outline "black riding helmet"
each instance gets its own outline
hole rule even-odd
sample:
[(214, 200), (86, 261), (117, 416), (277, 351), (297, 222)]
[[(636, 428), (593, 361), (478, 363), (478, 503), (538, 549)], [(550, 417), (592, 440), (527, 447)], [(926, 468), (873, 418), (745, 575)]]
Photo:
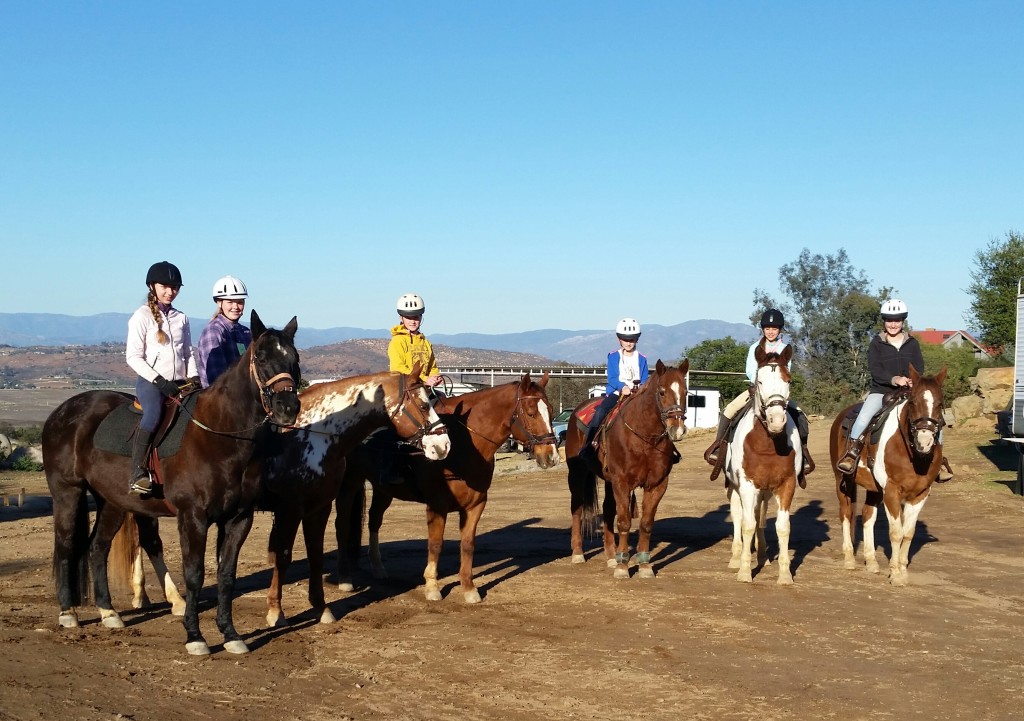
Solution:
[(763, 329), (767, 327), (777, 328), (781, 330), (784, 329), (785, 325), (783, 314), (779, 311), (775, 309), (768, 309), (761, 315), (760, 326)]
[(146, 285), (151, 287), (154, 283), (158, 283), (167, 286), (179, 287), (183, 285), (179, 269), (173, 264), (167, 261), (162, 261), (152, 265), (148, 271), (146, 279)]

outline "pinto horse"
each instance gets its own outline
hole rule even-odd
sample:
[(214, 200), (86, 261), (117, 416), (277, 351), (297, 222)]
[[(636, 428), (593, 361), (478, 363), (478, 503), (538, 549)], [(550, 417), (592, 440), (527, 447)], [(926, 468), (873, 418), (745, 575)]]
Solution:
[[(298, 323), (294, 317), (282, 331), (267, 329), (254, 311), (251, 315), (252, 343), (240, 360), (220, 376), (209, 388), (200, 392), (177, 454), (160, 460), (159, 475), (164, 493), (141, 496), (128, 493), (130, 459), (98, 448), (93, 438), (102, 420), (117, 408), (131, 404), (131, 395), (107, 391), (90, 391), (74, 396), (55, 409), (43, 426), (42, 443), (46, 477), (53, 501), (54, 529), (54, 574), (62, 628), (79, 626), (76, 609), (88, 595), (88, 575), (92, 573), (94, 598), (104, 627), (118, 628), (124, 625), (111, 603), (107, 575), (107, 560), (112, 540), (128, 512), (143, 521), (139, 526), (146, 551), (159, 550), (155, 518), (173, 515), (177, 517), (186, 588), (184, 623), (187, 637), (186, 650), (194, 656), (211, 653), (199, 629), (198, 602), (203, 583), (207, 536), (211, 524), (218, 526), (217, 623), (227, 652), (246, 653), (248, 648), (233, 626), (232, 603), (239, 551), (251, 527), (259, 480), (252, 461), (273, 430), (271, 424), (292, 425), (299, 411), (297, 388), (300, 379), (299, 356), (293, 342)], [(87, 493), (94, 497), (97, 509), (95, 524), (90, 533)]]
[(934, 376), (923, 376), (911, 365), (909, 372), (911, 387), (883, 419), (876, 443), (871, 427), (854, 474), (845, 474), (835, 466), (845, 453), (848, 441), (844, 421), (858, 410), (859, 404), (843, 409), (833, 423), (830, 432), (830, 454), (836, 482), (843, 536), (844, 568), (856, 569), (853, 516), (858, 485), (866, 490), (862, 513), (864, 562), (869, 573), (879, 573), (875, 550), (874, 529), (879, 502), (883, 502), (888, 521), (891, 550), (889, 582), (902, 587), (908, 583), (909, 552), (917, 521), (940, 469), (943, 455), (939, 435), (943, 425), (943, 385), (947, 372), (946, 367)]
[[(682, 439), (686, 432), (685, 423), (689, 361), (685, 358), (678, 367), (669, 367), (658, 359), (654, 372), (642, 387), (621, 399), (614, 416), (609, 415), (600, 434), (603, 438), (597, 453), (599, 469), (590, 466), (578, 455), (587, 434), (576, 418), (588, 401), (577, 407), (568, 425), (565, 443), (572, 518), (571, 543), (573, 563), (584, 563), (582, 527), (590, 528), (597, 512), (597, 476), (606, 480), (603, 506), (604, 526), (604, 548), (608, 567), (614, 568), (614, 578), (628, 578), (628, 540), (635, 503), (634, 494), (637, 487), (644, 490), (636, 557), (639, 577), (646, 578), (655, 576), (650, 561), (650, 540), (657, 508), (667, 488), (667, 479), (673, 465), (679, 457), (673, 443)], [(617, 547), (613, 528), (618, 532)]]
[(269, 541), (269, 559), (273, 567), (273, 578), (269, 589), (267, 622), (271, 626), (286, 625), (282, 606), (282, 584), (292, 557), (292, 547), (301, 521), (309, 568), (308, 599), (322, 623), (332, 623), (335, 618), (326, 604), (323, 586), (323, 555), (325, 531), (346, 468), (346, 457), (370, 432), (391, 424), (400, 438), (418, 444), (429, 461), (443, 459), (451, 448), (447, 430), (430, 404), (430, 398), (420, 379), (420, 366), (418, 362), (409, 374), (383, 372), (314, 385), (300, 394), (302, 408), (297, 421), (298, 430), (279, 438), (277, 453), (270, 458), (264, 468), (264, 493), (259, 506), (275, 513)]
[(787, 410), (790, 391), (789, 363), (793, 349), (787, 345), (782, 354), (767, 353), (759, 346), (754, 353), (758, 365), (751, 394), (752, 406), (737, 420), (735, 432), (726, 449), (725, 473), (733, 528), (732, 554), (729, 567), (738, 569), (737, 580), (748, 583), (752, 581), (752, 542), (756, 540), (758, 566), (768, 561), (764, 529), (769, 499), (774, 496), (778, 505), (776, 528), (779, 544), (779, 584), (792, 584), (789, 549), (790, 525), (790, 508), (802, 462), (802, 448), (797, 427)]
[[(426, 599), (433, 601), (441, 600), (437, 569), (448, 513), (458, 512), (460, 524), (460, 584), (466, 603), (476, 603), (482, 600), (473, 581), (473, 559), (477, 526), (485, 507), (494, 471), (496, 451), (510, 435), (529, 449), (540, 468), (551, 468), (559, 462), (555, 437), (551, 429), (552, 409), (544, 391), (549, 375), (534, 383), (528, 373), (518, 381), (436, 401), (435, 408), (448, 429), (453, 450), (439, 464), (428, 463), (410, 456), (402, 485), (375, 484), (368, 516), (369, 552), (373, 575), (378, 578), (386, 577), (379, 550), (379, 531), (386, 510), (394, 499), (424, 503), (426, 507), (428, 532), (427, 561), (424, 573)], [(351, 568), (358, 554), (365, 481), (376, 479), (375, 456), (362, 446), (351, 454), (337, 502), (339, 557), (339, 572), (342, 588), (352, 591)]]

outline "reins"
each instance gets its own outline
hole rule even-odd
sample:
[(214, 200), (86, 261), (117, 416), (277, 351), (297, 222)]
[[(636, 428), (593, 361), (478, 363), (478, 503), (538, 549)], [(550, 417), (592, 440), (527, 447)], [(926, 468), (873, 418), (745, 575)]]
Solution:
[[(686, 413), (685, 408), (682, 404), (672, 404), (663, 408), (656, 392), (654, 398), (654, 404), (658, 412), (659, 420), (662, 426), (662, 432), (655, 435), (641, 433), (630, 424), (624, 415), (626, 405), (634, 399), (635, 394), (631, 394), (624, 399), (620, 401), (621, 407), (619, 411), (624, 427), (643, 441), (661, 452), (665, 453), (658, 445), (663, 440), (668, 440), (668, 420), (675, 420), (685, 422)], [(672, 455), (678, 452), (670, 442), (671, 452), (665, 454)]]

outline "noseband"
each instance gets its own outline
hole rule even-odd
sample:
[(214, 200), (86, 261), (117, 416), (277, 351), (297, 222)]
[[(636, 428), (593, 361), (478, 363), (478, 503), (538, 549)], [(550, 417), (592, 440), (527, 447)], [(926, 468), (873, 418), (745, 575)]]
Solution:
[(521, 397), (519, 394), (519, 387), (517, 384), (515, 403), (512, 412), (512, 416), (510, 422), (510, 427), (518, 426), (527, 437), (527, 450), (532, 451), (535, 445), (550, 444), (557, 444), (553, 431), (540, 436), (533, 435), (519, 416), (519, 409), (522, 401), (527, 399), (537, 401), (538, 406), (542, 400), (541, 396), (527, 396)]
[[(923, 431), (929, 431), (937, 438), (940, 432), (945, 425), (945, 421), (941, 414), (941, 403), (939, 407), (940, 411), (939, 418), (933, 418), (929, 416), (922, 416), (912, 419), (908, 418), (906, 433), (906, 438), (909, 445), (912, 441), (916, 441), (917, 434)], [(911, 400), (911, 392), (907, 392), (906, 399), (908, 406), (908, 417), (909, 415)]]
[(413, 394), (415, 390), (422, 387), (422, 383), (416, 383), (406, 386), (406, 375), (399, 375), (399, 396), (401, 400), (397, 409), (390, 416), (392, 420), (401, 412), (417, 426), (417, 432), (406, 440), (413, 443), (422, 441), (426, 436), (447, 434), (447, 428), (440, 419), (436, 421), (430, 421), (429, 417), (423, 417), (422, 414), (414, 415), (409, 408), (413, 399)]
[(250, 355), (250, 373), (260, 392), (261, 401), (268, 418), (272, 416), (272, 404), (273, 398), (277, 393), (288, 392), (295, 393), (297, 384), (294, 378), (288, 373), (279, 373), (264, 382), (260, 379), (255, 366), (255, 351)]

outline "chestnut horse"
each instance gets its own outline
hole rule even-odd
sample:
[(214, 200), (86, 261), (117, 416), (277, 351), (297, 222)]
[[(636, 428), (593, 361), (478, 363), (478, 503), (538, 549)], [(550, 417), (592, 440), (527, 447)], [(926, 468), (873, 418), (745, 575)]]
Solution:
[[(602, 439), (597, 454), (599, 468), (589, 467), (578, 455), (586, 434), (576, 416), (589, 401), (576, 408), (568, 425), (565, 444), (572, 519), (571, 542), (573, 564), (584, 562), (582, 526), (591, 527), (597, 510), (597, 476), (606, 480), (603, 507), (605, 553), (608, 567), (614, 568), (614, 578), (628, 578), (628, 544), (635, 490), (640, 487), (644, 491), (636, 557), (639, 577), (645, 578), (655, 576), (650, 561), (650, 540), (657, 508), (667, 488), (668, 474), (679, 457), (673, 443), (682, 439), (686, 432), (685, 423), (689, 361), (685, 358), (678, 367), (668, 367), (659, 359), (653, 373), (639, 389), (621, 399), (616, 410), (609, 414), (599, 435)], [(617, 547), (613, 529), (618, 531)]]
[[(220, 376), (208, 389), (201, 391), (177, 453), (160, 461), (159, 475), (164, 493), (141, 496), (128, 493), (130, 459), (96, 448), (93, 437), (101, 421), (116, 408), (132, 404), (131, 395), (107, 391), (87, 391), (64, 402), (47, 418), (42, 435), (45, 472), (53, 503), (55, 545), (53, 566), (62, 627), (78, 627), (76, 608), (88, 595), (88, 574), (92, 573), (94, 598), (104, 627), (119, 628), (124, 624), (111, 605), (107, 575), (107, 560), (112, 540), (128, 512), (142, 520), (143, 544), (151, 553), (160, 539), (154, 540), (157, 517), (177, 515), (186, 587), (184, 623), (187, 636), (186, 651), (197, 656), (211, 652), (199, 629), (198, 602), (203, 583), (208, 529), (215, 523), (219, 529), (217, 625), (229, 653), (246, 653), (248, 648), (233, 626), (232, 603), (239, 551), (251, 527), (259, 481), (253, 466), (254, 454), (272, 432), (271, 423), (291, 425), (298, 414), (299, 357), (293, 342), (298, 323), (294, 317), (282, 331), (267, 329), (254, 311), (251, 316), (252, 343), (240, 360)], [(90, 533), (87, 492), (94, 497), (97, 509), (95, 525)]]
[[(544, 391), (549, 375), (534, 383), (527, 374), (517, 381), (437, 401), (435, 408), (448, 429), (453, 449), (443, 461), (433, 464), (416, 457), (409, 457), (402, 484), (374, 484), (368, 519), (370, 560), (374, 577), (386, 577), (379, 550), (379, 531), (385, 512), (394, 498), (426, 504), (428, 533), (427, 562), (424, 573), (426, 599), (433, 601), (441, 600), (437, 569), (448, 513), (458, 512), (460, 524), (460, 584), (466, 603), (478, 603), (481, 599), (473, 580), (473, 558), (477, 526), (486, 504), (495, 466), (495, 454), (510, 435), (528, 448), (541, 469), (553, 467), (559, 462), (555, 438), (551, 428), (552, 409)], [(351, 590), (351, 568), (358, 553), (365, 482), (376, 480), (375, 456), (362, 446), (351, 454), (337, 502), (339, 573), (342, 589)]]
[(742, 582), (752, 582), (752, 542), (756, 541), (758, 566), (767, 562), (767, 551), (764, 530), (769, 500), (773, 495), (778, 505), (776, 528), (779, 544), (779, 584), (792, 584), (789, 549), (790, 527), (790, 508), (802, 462), (802, 448), (797, 427), (787, 409), (790, 392), (789, 362), (792, 356), (792, 348), (787, 345), (782, 354), (767, 353), (759, 345), (754, 352), (758, 365), (752, 389), (752, 405), (737, 420), (734, 434), (727, 447), (725, 468), (727, 489), (733, 526), (732, 554), (729, 567), (738, 568), (737, 579)]
[(259, 507), (275, 512), (269, 543), (269, 558), (274, 570), (268, 594), (267, 623), (271, 626), (286, 625), (282, 605), (282, 584), (292, 557), (292, 547), (301, 521), (309, 568), (308, 598), (321, 623), (334, 622), (335, 618), (326, 604), (323, 587), (323, 554), (325, 530), (345, 472), (346, 456), (375, 429), (392, 425), (400, 438), (417, 443), (429, 461), (441, 460), (449, 453), (450, 443), (446, 428), (431, 405), (427, 390), (420, 380), (420, 367), (417, 362), (410, 374), (383, 372), (314, 385), (300, 394), (302, 407), (295, 432), (280, 437), (277, 452), (266, 463), (264, 471), (264, 493)]
[(943, 461), (939, 433), (943, 426), (943, 385), (947, 372), (946, 367), (934, 376), (923, 376), (911, 365), (909, 374), (911, 388), (902, 392), (902, 398), (883, 420), (876, 444), (871, 428), (855, 472), (848, 475), (836, 469), (836, 463), (845, 453), (848, 441), (844, 420), (859, 408), (859, 404), (843, 409), (833, 423), (830, 432), (830, 454), (835, 477), (842, 525), (844, 565), (846, 569), (856, 569), (853, 516), (858, 485), (866, 490), (862, 513), (864, 561), (869, 572), (878, 573), (874, 535), (878, 503), (883, 502), (888, 521), (891, 550), (889, 583), (899, 586), (907, 585), (909, 553), (918, 517), (925, 504)]

